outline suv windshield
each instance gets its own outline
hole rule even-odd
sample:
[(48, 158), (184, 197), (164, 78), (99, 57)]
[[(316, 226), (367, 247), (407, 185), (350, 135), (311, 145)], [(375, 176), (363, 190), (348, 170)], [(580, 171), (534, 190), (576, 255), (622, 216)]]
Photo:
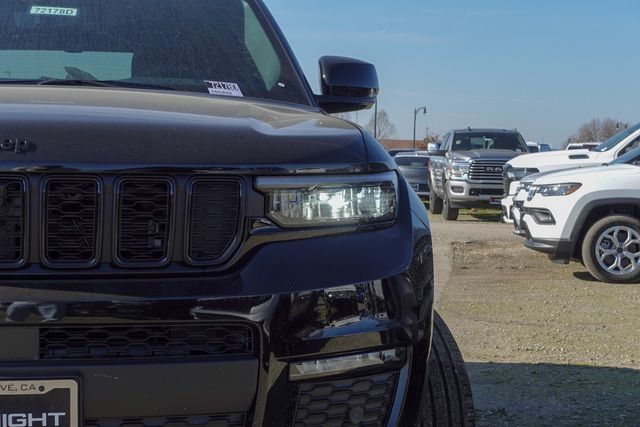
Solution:
[(112, 85), (117, 86), (147, 86), (220, 95), (271, 99), (309, 105), (309, 100), (301, 81), (267, 21), (254, 4), (240, 0), (50, 0), (37, 7), (32, 1), (6, 0), (0, 4), (0, 83), (27, 83), (56, 84), (92, 82), (92, 86)]
[(621, 156), (609, 163), (609, 165), (624, 164), (634, 164), (640, 160), (640, 147), (633, 149), (625, 154)]
[(452, 146), (452, 151), (488, 150), (508, 150), (520, 152), (528, 152), (525, 140), (519, 134), (515, 133), (498, 132), (494, 133), (490, 132), (463, 132), (455, 134)]
[(636, 131), (640, 129), (640, 122), (634, 126), (624, 130), (613, 136), (602, 143), (593, 150), (599, 152), (604, 152), (610, 150), (616, 146), (627, 137)]

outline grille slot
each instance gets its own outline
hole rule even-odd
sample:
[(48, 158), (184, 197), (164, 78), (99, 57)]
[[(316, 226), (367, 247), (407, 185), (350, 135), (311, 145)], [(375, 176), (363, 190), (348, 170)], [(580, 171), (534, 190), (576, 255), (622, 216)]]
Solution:
[(0, 267), (14, 267), (20, 264), (25, 255), (25, 222), (26, 218), (25, 209), (25, 184), (21, 179), (5, 178), (0, 179)]
[(129, 427), (133, 426), (138, 427), (245, 427), (246, 414), (216, 414), (216, 415), (167, 417), (161, 418), (157, 418), (109, 419), (87, 420), (82, 424), (86, 427)]
[(113, 359), (152, 358), (184, 358), (249, 355), (254, 353), (254, 340), (252, 330), (249, 326), (224, 324), (214, 325), (169, 325), (70, 327), (39, 328), (40, 360)]
[(56, 266), (72, 266), (94, 264), (97, 260), (97, 245), (99, 225), (100, 205), (99, 199), (100, 185), (97, 179), (89, 178), (76, 179), (72, 178), (53, 178), (46, 181), (44, 199), (44, 258), (47, 263)]
[(238, 232), (240, 213), (240, 183), (231, 181), (196, 180), (191, 187), (191, 198), (189, 211), (190, 219), (190, 225), (188, 233), (187, 258), (193, 263), (209, 263), (218, 260), (231, 247)]
[(492, 181), (498, 181), (503, 182), (503, 168), (507, 161), (497, 160), (494, 161), (490, 160), (478, 160), (473, 162), (470, 164), (469, 179), (473, 180)]
[(117, 218), (118, 222), (117, 236), (116, 257), (120, 263), (130, 266), (138, 265), (143, 266), (164, 264), (168, 261), (172, 213), (173, 193), (171, 181), (163, 179), (125, 179), (119, 183), (119, 202)]
[(299, 393), (293, 427), (351, 426), (356, 424), (348, 423), (350, 411), (355, 408), (360, 408), (363, 412), (363, 417), (361, 425), (369, 427), (381, 427), (386, 425), (393, 402), (397, 385), (398, 373), (385, 373), (361, 378), (313, 383), (302, 383), (299, 387)]

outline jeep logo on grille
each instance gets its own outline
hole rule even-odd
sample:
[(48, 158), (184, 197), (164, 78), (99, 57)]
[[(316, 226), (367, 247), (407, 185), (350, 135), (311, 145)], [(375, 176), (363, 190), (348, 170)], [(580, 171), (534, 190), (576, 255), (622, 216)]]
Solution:
[(14, 152), (20, 154), (26, 154), (31, 151), (34, 151), (35, 147), (36, 146), (27, 140), (11, 139), (0, 140), (0, 150)]
[(503, 169), (502, 167), (498, 166), (492, 167), (494, 166), (487, 166), (486, 168), (485, 166), (485, 171), (488, 172), (497, 172), (502, 173)]

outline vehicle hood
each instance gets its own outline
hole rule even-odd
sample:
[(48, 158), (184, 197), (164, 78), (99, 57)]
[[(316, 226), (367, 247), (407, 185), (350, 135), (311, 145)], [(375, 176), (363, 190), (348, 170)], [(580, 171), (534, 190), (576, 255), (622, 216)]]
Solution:
[(592, 151), (584, 149), (572, 150), (556, 151), (526, 154), (512, 159), (507, 164), (514, 168), (536, 168), (542, 170), (546, 168), (556, 168), (560, 167), (565, 168), (577, 167), (583, 165), (593, 165), (603, 163), (603, 153)]
[(50, 165), (76, 163), (115, 163), (169, 165), (259, 165), (263, 168), (286, 164), (315, 168), (325, 165), (353, 165), (367, 163), (363, 133), (353, 124), (321, 113), (317, 110), (274, 102), (216, 97), (207, 95), (142, 90), (78, 87), (6, 86), (0, 88), (0, 140), (15, 139), (26, 140), (31, 143), (31, 151), (24, 154), (0, 150), (0, 162), (26, 162)]
[(459, 151), (451, 152), (451, 159), (455, 161), (466, 161), (484, 159), (498, 160), (502, 160), (507, 161), (522, 154), (511, 150), (505, 150), (487, 149), (485, 150), (479, 150)]
[(620, 164), (621, 165), (603, 166), (599, 166), (587, 168), (566, 170), (545, 174), (535, 181), (535, 185), (542, 185), (562, 183), (569, 183), (574, 182), (581, 183), (586, 181), (599, 182), (606, 181), (615, 182), (617, 176), (619, 178), (626, 176), (640, 175), (640, 167), (632, 165)]

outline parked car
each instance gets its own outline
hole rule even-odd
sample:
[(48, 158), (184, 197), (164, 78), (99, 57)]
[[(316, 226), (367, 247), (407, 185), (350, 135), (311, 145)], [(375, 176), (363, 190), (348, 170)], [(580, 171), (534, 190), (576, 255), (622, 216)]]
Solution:
[(529, 153), (536, 153), (540, 151), (539, 148), (539, 144), (536, 142), (531, 141), (527, 141), (526, 143), (529, 150)]
[(538, 144), (539, 152), (546, 152), (553, 151), (552, 147), (548, 144), (546, 143), (540, 143)]
[(567, 145), (566, 150), (576, 150), (583, 149), (592, 150), (598, 147), (601, 143), (599, 142), (584, 142), (580, 143), (571, 143)]
[(373, 64), (336, 56), (320, 58), (321, 95), (314, 95), (276, 23), (260, 0), (191, 1), (145, 0), (110, 2), (95, 0), (67, 2), (74, 7), (45, 7), (21, 0), (0, 2), (2, 66), (0, 90), (0, 425), (9, 426), (380, 426), (473, 425), (471, 390), (460, 353), (442, 320), (434, 312), (433, 248), (427, 211), (380, 143), (358, 126), (328, 115), (373, 107), (379, 88)]
[[(529, 175), (521, 180), (514, 199), (512, 210), (512, 216), (515, 230), (515, 234), (522, 236), (526, 236), (526, 232), (523, 226), (522, 218), (524, 214), (523, 208), (528, 196), (529, 190), (536, 180), (544, 176), (555, 173), (560, 171), (550, 171)], [(577, 171), (586, 171), (592, 168), (598, 168), (622, 164), (640, 164), (640, 147), (634, 149), (610, 163), (597, 166), (587, 166), (571, 169)]]
[(429, 162), (430, 158), (428, 152), (419, 151), (409, 153), (401, 153), (395, 156), (394, 160), (398, 166), (398, 168), (411, 187), (420, 197), (428, 199), (430, 194), (429, 187)]
[(548, 254), (553, 261), (566, 263), (573, 259), (581, 260), (592, 275), (603, 282), (616, 283), (636, 282), (640, 278), (640, 163), (636, 160), (630, 164), (615, 162), (606, 166), (570, 170), (548, 174), (537, 179), (531, 187), (523, 207), (524, 213), (522, 220), (527, 239), (524, 244), (529, 248)]
[(475, 208), (500, 207), (500, 202), (503, 195), (503, 168), (506, 162), (514, 157), (528, 152), (527, 144), (518, 131), (498, 129), (468, 129), (451, 130), (447, 133), (442, 144), (429, 144), (430, 162), (430, 178), (429, 187), (431, 191), (430, 211), (435, 214), (442, 213), (446, 220), (457, 220), (459, 208)]
[(600, 165), (605, 163), (609, 163), (632, 150), (640, 145), (640, 122), (634, 126), (622, 131), (605, 141), (592, 151), (585, 149), (568, 151), (564, 150), (544, 153), (536, 153), (522, 156), (512, 159), (505, 165), (504, 176), (504, 197), (501, 202), (503, 214), (503, 221), (512, 223), (511, 211), (514, 196), (520, 180), (526, 176), (536, 173), (570, 169), (582, 166)]

